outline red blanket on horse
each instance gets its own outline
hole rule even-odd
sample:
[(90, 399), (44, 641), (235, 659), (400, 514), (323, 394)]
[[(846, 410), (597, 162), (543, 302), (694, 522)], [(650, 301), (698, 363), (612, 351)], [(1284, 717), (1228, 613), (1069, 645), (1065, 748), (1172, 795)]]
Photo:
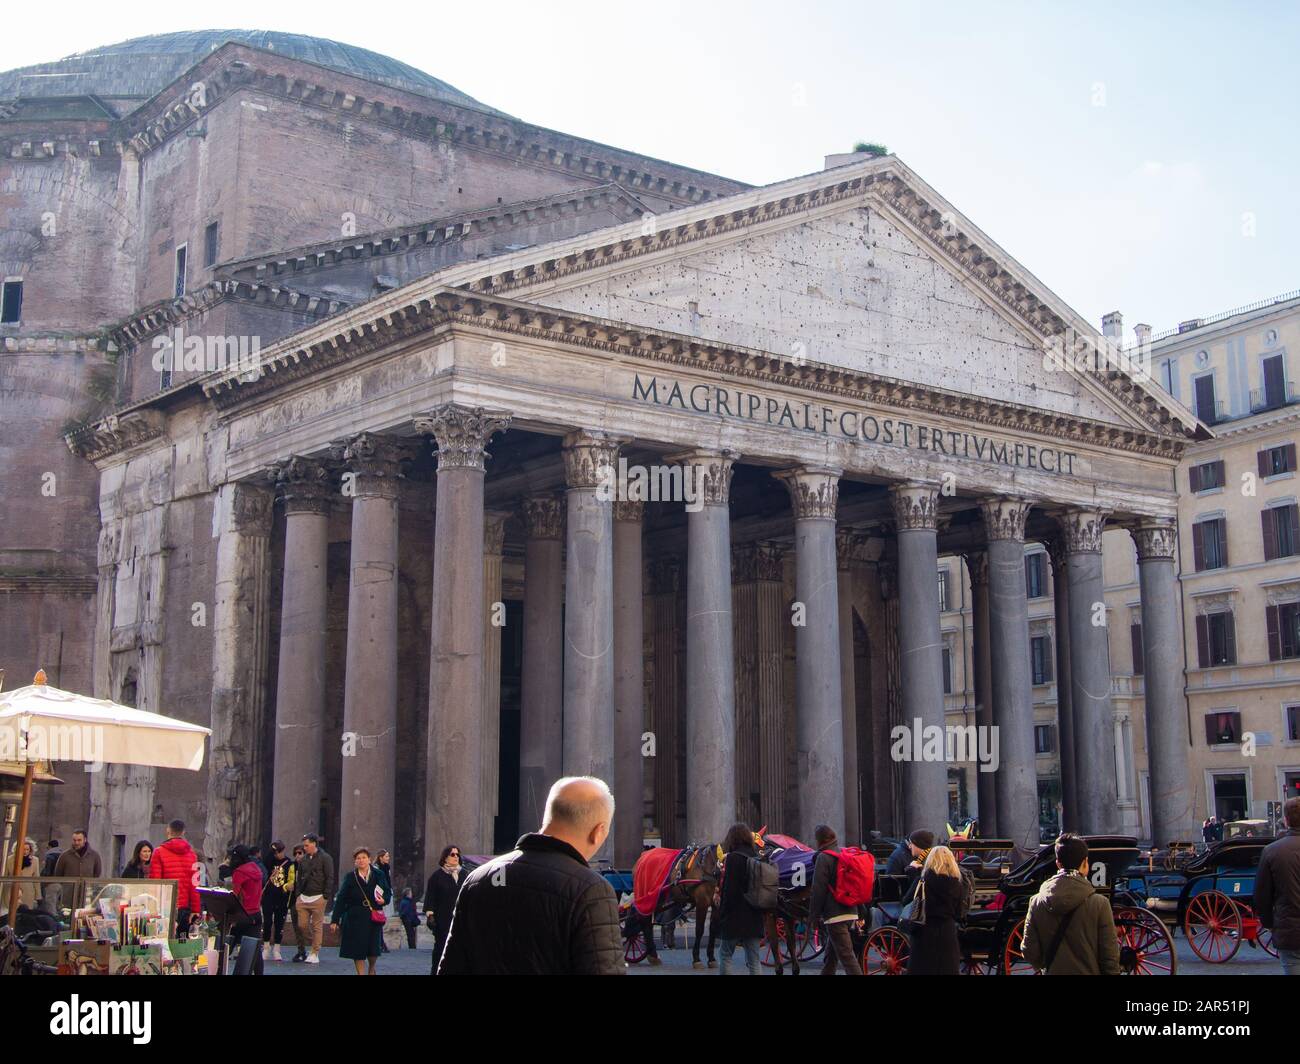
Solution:
[(654, 913), (662, 890), (666, 887), (674, 865), (682, 850), (660, 847), (645, 851), (638, 859), (633, 869), (633, 883), (634, 905), (639, 915), (648, 916)]

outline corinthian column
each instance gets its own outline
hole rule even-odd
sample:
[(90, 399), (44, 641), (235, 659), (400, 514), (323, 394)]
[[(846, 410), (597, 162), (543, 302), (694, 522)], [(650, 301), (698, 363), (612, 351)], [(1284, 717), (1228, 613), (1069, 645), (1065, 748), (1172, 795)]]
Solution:
[(291, 840), (306, 832), (318, 830), (323, 783), (326, 635), (328, 624), (327, 593), (328, 517), (335, 492), (328, 468), (323, 462), (295, 457), (275, 467), (272, 473), (284, 503), (285, 519), (284, 565), (275, 727), (272, 836)]
[(1059, 515), (1065, 542), (1068, 581), (1071, 699), (1074, 724), (1076, 779), (1079, 830), (1085, 834), (1107, 834), (1119, 828), (1113, 713), (1111, 705), (1108, 636), (1104, 595), (1102, 553), (1104, 513), (1075, 509)]
[(642, 839), (643, 772), (642, 737), (644, 728), (643, 593), (642, 526), (644, 503), (633, 501), (615, 501), (613, 507), (614, 680), (615, 732), (615, 799), (618, 812), (614, 824), (614, 856), (617, 867), (631, 868), (641, 851)]
[(938, 832), (948, 817), (947, 763), (943, 760), (915, 760), (916, 751), (923, 750), (926, 730), (936, 726), (941, 732), (945, 722), (937, 570), (937, 489), (927, 484), (910, 483), (891, 487), (898, 553), (899, 644), (903, 725), (907, 730), (909, 757), (914, 758), (904, 766), (903, 801), (904, 831), (924, 828)]
[(796, 603), (802, 607), (802, 625), (796, 619), (796, 691), (797, 788), (800, 806), (799, 825), (801, 838), (811, 838), (816, 825), (826, 824), (845, 832), (845, 797), (843, 711), (840, 664), (839, 605), (835, 526), (840, 471), (806, 467), (775, 474), (789, 489), (795, 521)]
[(1062, 799), (1062, 825), (1064, 830), (1074, 832), (1078, 830), (1078, 768), (1076, 760), (1075, 724), (1071, 698), (1071, 673), (1069, 603), (1070, 596), (1064, 536), (1058, 533), (1047, 540), (1046, 545), (1053, 570), (1054, 622), (1056, 677), (1055, 681)]
[(552, 495), (530, 497), (523, 502), (522, 512), (526, 528), (520, 741), (520, 827), (526, 832), (541, 827), (545, 800), (552, 783), (562, 775), (564, 621), (563, 512), (560, 500)]
[(736, 452), (695, 451), (667, 459), (684, 465), (692, 494), (688, 494), (687, 631), (687, 834), (690, 842), (715, 843), (722, 839), (736, 812), (734, 645), (731, 605), (729, 490)]
[(614, 787), (614, 734), (613, 579), (612, 480), (620, 441), (597, 433), (575, 432), (566, 437), (563, 450), (567, 488), (567, 548), (566, 555), (563, 765), (564, 775), (594, 775)]
[(1195, 821), (1188, 767), (1189, 737), (1183, 703), (1178, 588), (1175, 561), (1177, 526), (1173, 519), (1149, 519), (1131, 531), (1137, 547), (1141, 602), (1144, 675), (1144, 698), (1151, 799), (1151, 825), (1153, 846), (1164, 846), (1173, 841), (1194, 838)]
[(838, 570), (837, 589), (839, 652), (841, 683), (845, 819), (844, 838), (858, 841), (864, 837), (861, 829), (857, 721), (857, 696), (854, 664), (853, 595), (853, 563), (859, 550), (860, 538), (852, 529), (843, 528), (836, 532)]
[(502, 555), (507, 514), (494, 512), (485, 514), (483, 554), (484, 610), (483, 690), (483, 733), (482, 792), (483, 836), (492, 844), (499, 801), (501, 628), (499, 622), (504, 623), (504, 615), (495, 616), (499, 605), (502, 610)]
[(356, 846), (393, 846), (397, 709), (398, 496), (401, 460), (409, 456), (409, 450), (396, 441), (365, 432), (346, 443), (341, 455), (345, 464), (344, 495), (352, 498), (350, 573), (344, 702), (344, 724), (340, 813), (341, 855), (350, 855)]
[(679, 846), (683, 840), (678, 839), (678, 734), (680, 679), (678, 660), (678, 598), (680, 587), (680, 562), (676, 557), (661, 556), (652, 560), (650, 567), (654, 628), (652, 635), (653, 668), (651, 726), (654, 739), (654, 818), (665, 846)]
[(986, 533), (989, 576), (989, 635), (993, 720), (997, 730), (1000, 765), (996, 773), (998, 830), (1022, 850), (1034, 851), (1039, 843), (1033, 709), (1024, 553), (1024, 527), (1031, 503), (1019, 498), (992, 498), (981, 503)]
[(483, 498), (486, 446), (491, 437), (508, 426), (510, 415), (448, 403), (414, 420), (418, 431), (435, 437), (438, 463), (435, 518), (427, 760), (429, 776), (425, 812), (425, 872), (431, 873), (439, 850), (450, 843), (462, 847), (462, 852), (490, 853), (491, 839), (485, 836), (481, 783), (484, 742), (484, 552), (485, 519)]
[[(976, 702), (976, 723), (982, 729), (988, 729), (984, 734), (993, 734), (991, 730), (994, 724), (990, 644), (989, 563), (987, 551), (977, 550), (964, 555), (971, 582), (972, 598), (974, 691)], [(980, 835), (991, 838), (999, 837), (995, 774), (976, 770)]]

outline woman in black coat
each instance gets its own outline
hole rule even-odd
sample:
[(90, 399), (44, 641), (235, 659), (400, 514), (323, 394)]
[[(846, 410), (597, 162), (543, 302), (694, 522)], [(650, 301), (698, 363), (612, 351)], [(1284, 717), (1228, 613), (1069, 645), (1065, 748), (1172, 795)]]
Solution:
[(451, 927), (457, 897), (467, 875), (460, 865), (460, 851), (459, 846), (451, 845), (444, 848), (439, 860), (439, 866), (429, 878), (423, 903), (426, 921), (435, 938), (431, 974), (436, 974), (443, 954)]
[(749, 858), (758, 858), (751, 829), (743, 823), (736, 823), (729, 829), (723, 842), (724, 858), (716, 913), (719, 966), (719, 974), (730, 974), (735, 945), (743, 945), (749, 974), (760, 975), (760, 944), (764, 932), (762, 911), (752, 906), (744, 896), (749, 887)]
[(343, 876), (332, 909), (332, 928), (341, 929), (339, 953), (340, 957), (354, 960), (356, 973), (374, 975), (378, 957), (381, 951), (383, 924), (373, 919), (372, 913), (382, 913), (387, 900), (386, 882), (382, 874), (372, 867), (369, 850), (363, 847), (354, 852), (354, 869), (350, 874)]
[(936, 846), (929, 852), (921, 877), (921, 890), (924, 895), (924, 923), (907, 925), (910, 941), (910, 955), (907, 975), (959, 975), (961, 958), (957, 932), (965, 886), (954, 855), (947, 846)]

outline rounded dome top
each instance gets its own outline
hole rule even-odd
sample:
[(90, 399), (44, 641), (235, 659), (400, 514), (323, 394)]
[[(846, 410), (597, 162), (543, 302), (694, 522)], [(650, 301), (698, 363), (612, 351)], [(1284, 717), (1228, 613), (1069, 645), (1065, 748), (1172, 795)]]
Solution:
[(229, 40), (309, 62), (439, 100), (495, 114), (503, 114), (446, 83), (403, 62), (357, 46), (306, 35), (270, 31), (237, 29), (188, 31), (145, 36), (75, 54), (59, 60), (0, 73), (0, 98), (96, 95), (102, 98), (150, 98), (190, 67)]

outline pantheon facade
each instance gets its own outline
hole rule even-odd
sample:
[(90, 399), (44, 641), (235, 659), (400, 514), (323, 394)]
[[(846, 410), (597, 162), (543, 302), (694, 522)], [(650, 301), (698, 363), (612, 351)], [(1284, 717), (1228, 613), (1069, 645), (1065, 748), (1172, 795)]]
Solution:
[[(561, 774), (595, 774), (611, 782), (618, 805), (610, 858), (626, 867), (646, 840), (717, 841), (736, 817), (806, 838), (825, 821), (849, 839), (943, 825), (950, 815), (943, 677), (937, 559), (963, 554), (973, 576), (978, 707), (969, 723), (994, 742), (996, 771), (979, 774), (982, 830), (1035, 846), (1039, 832), (1024, 544), (1046, 542), (1054, 569), (1062, 791), (1067, 826), (1092, 834), (1117, 829), (1115, 758), (1101, 547), (1103, 529), (1128, 529), (1139, 561), (1152, 828), (1156, 841), (1184, 837), (1192, 821), (1175, 547), (1175, 466), (1204, 427), (1162, 389), (1096, 354), (1099, 334), (895, 155), (830, 156), (823, 171), (758, 188), (529, 126), (371, 52), (212, 36), (212, 40), (127, 42), (109, 75), (139, 90), (135, 54), (170, 55), (165, 80), (101, 117), (13, 94), (0, 134), (29, 153), (6, 151), (0, 172), (38, 222), (42, 168), (83, 190), (97, 173), (118, 206), (96, 251), (131, 272), (95, 306), (68, 306), (57, 281), (73, 250), (47, 237), (19, 255), (27, 316), (1, 338), (20, 384), (12, 415), (33, 418), (20, 393), (66, 371), (70, 409), (97, 365), (111, 371), (113, 401), (47, 436), (92, 505), (61, 499), (59, 558), (9, 578), (7, 653), (16, 670), (49, 653), (48, 630), (81, 630), (86, 687), (212, 728), (203, 776), (113, 766), (48, 801), (51, 828), (90, 816), (92, 837), (109, 852), (181, 814), (209, 857), (230, 843), (324, 831), (328, 847), (388, 846), (412, 883), (447, 843), (489, 854), (538, 824), (547, 787)], [(11, 484), (53, 460), (33, 432), (8, 438)], [(40, 498), (0, 545), (13, 554), (40, 541)], [(102, 199), (68, 194), (69, 208), (90, 215)], [(348, 155), (386, 161), (359, 176)], [(86, 165), (92, 139), (113, 163)], [(213, 350), (248, 356), (212, 365)]]

